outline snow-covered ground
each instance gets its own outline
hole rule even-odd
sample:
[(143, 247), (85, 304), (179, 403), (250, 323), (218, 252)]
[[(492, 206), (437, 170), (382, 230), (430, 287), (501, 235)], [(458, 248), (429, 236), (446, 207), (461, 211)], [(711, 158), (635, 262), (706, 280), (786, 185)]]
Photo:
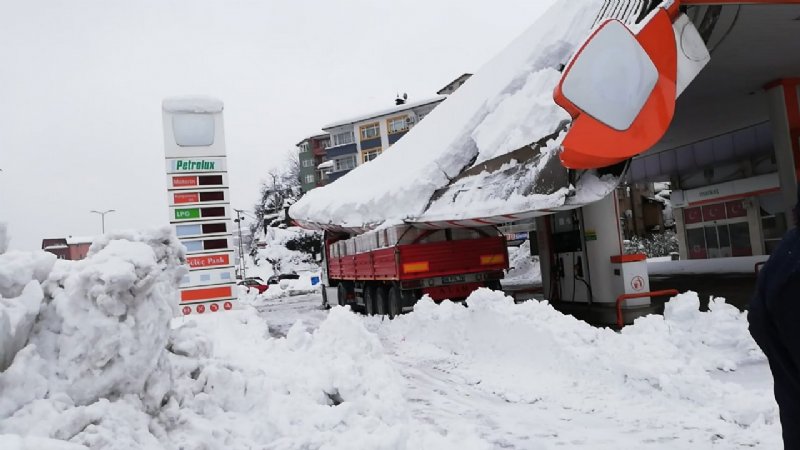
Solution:
[(240, 310), (174, 318), (183, 251), (168, 229), (108, 236), (94, 244), (86, 261), (57, 261), (45, 252), (0, 254), (0, 362), (0, 449), (154, 448), (381, 449), (464, 449), (633, 448), (678, 449), (780, 448), (780, 427), (765, 358), (748, 334), (745, 314), (719, 300), (712, 301), (708, 312), (700, 312), (696, 294), (683, 294), (666, 305), (665, 315), (643, 318), (619, 333), (590, 326), (555, 310), (544, 301), (516, 304), (502, 293), (481, 289), (467, 299), (468, 306), (422, 299), (413, 312), (392, 321), (358, 315), (343, 307), (321, 310), (319, 293), (248, 300)]

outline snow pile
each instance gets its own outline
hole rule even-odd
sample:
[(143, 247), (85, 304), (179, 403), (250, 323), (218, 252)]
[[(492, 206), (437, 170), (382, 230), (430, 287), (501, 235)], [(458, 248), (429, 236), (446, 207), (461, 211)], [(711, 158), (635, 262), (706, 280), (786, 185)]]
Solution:
[(311, 272), (318, 273), (320, 269), (312, 254), (298, 250), (290, 250), (287, 245), (291, 246), (290, 242), (296, 242), (319, 235), (315, 232), (295, 227), (284, 229), (269, 227), (263, 238), (258, 238), (267, 244), (265, 248), (258, 248), (253, 258), (253, 264), (248, 264), (248, 277), (255, 276), (262, 278), (265, 283), (273, 275)]
[(506, 271), (504, 279), (502, 281), (503, 286), (526, 284), (541, 284), (541, 272), (539, 262), (539, 255), (535, 256), (531, 255), (530, 240), (527, 240), (517, 247), (508, 247), (510, 268)]
[[(87, 258), (81, 261), (53, 261), (52, 255), (37, 253), (26, 258), (13, 254), (2, 255), (5, 264), (11, 258), (19, 278), (3, 286), (18, 290), (23, 278), (29, 279), (18, 298), (3, 302), (1, 312), (12, 318), (21, 307), (37, 313), (23, 348), (17, 352), (8, 368), (0, 374), (0, 433), (38, 436), (65, 440), (93, 447), (158, 447), (158, 440), (148, 432), (150, 417), (161, 407), (172, 387), (171, 371), (166, 349), (169, 336), (169, 323), (177, 305), (177, 282), (185, 272), (183, 247), (167, 227), (149, 232), (108, 234), (94, 243)], [(6, 436), (3, 444), (14, 445), (15, 438)]]
[(53, 254), (42, 252), (32, 253), (12, 252), (0, 254), (0, 371), (7, 369), (17, 353), (25, 346), (44, 297), (40, 283), (44, 281), (55, 263), (56, 258)]
[[(511, 152), (553, 133), (563, 121), (569, 119), (569, 115), (552, 101), (552, 92), (560, 75), (559, 66), (567, 62), (577, 46), (585, 39), (602, 4), (601, 0), (561, 0), (552, 5), (530, 28), (487, 64), (399, 141), (372, 162), (357, 167), (350, 173), (328, 186), (313, 190), (290, 208), (291, 216), (306, 222), (353, 227), (373, 227), (385, 222), (394, 223), (421, 216), (436, 190), (448, 185), (451, 180), (471, 165)], [(538, 208), (537, 198), (515, 200), (527, 208)], [(502, 189), (494, 195), (481, 195), (484, 201), (504, 199)], [(481, 208), (482, 204), (471, 204), (469, 208)], [(542, 199), (549, 207), (551, 199)]]
[[(749, 390), (714, 379), (713, 372), (730, 371), (764, 358), (748, 334), (745, 314), (717, 299), (708, 313), (700, 313), (697, 295), (690, 292), (676, 297), (668, 304), (666, 315), (643, 318), (620, 333), (593, 327), (556, 311), (548, 303), (528, 302), (516, 305), (501, 293), (481, 289), (468, 298), (469, 309), (447, 302), (438, 305), (424, 298), (410, 315), (403, 316), (381, 331), (387, 341), (398, 342), (396, 352), (409, 364), (448, 372), (448, 377), (500, 401), (527, 405), (528, 422), (536, 424), (538, 435), (549, 436), (542, 441), (591, 448), (632, 448), (645, 442), (664, 442), (655, 448), (706, 448), (722, 438), (722, 448), (744, 445), (776, 449), (780, 438), (777, 409), (769, 390)], [(516, 441), (505, 441), (509, 447), (530, 448), (523, 437)], [(509, 435), (524, 433), (523, 429), (509, 430)]]
[(297, 322), (283, 339), (270, 339), (265, 321), (248, 309), (224, 315), (198, 316), (175, 320), (186, 324), (176, 330), (175, 336), (184, 335), (172, 345), (174, 350), (185, 355), (177, 378), (176, 397), (164, 409), (161, 416), (176, 427), (168, 432), (170, 442), (188, 448), (316, 448), (341, 449), (449, 448), (449, 444), (462, 443), (467, 448), (488, 448), (469, 444), (476, 438), (466, 429), (461, 437), (445, 439), (431, 425), (421, 424), (411, 415), (404, 382), (386, 350), (376, 335), (368, 331), (362, 318), (338, 306), (314, 333), (307, 332), (302, 322)]
[(0, 222), (0, 255), (6, 252), (8, 247), (9, 241), (7, 234), (7, 226), (4, 222)]

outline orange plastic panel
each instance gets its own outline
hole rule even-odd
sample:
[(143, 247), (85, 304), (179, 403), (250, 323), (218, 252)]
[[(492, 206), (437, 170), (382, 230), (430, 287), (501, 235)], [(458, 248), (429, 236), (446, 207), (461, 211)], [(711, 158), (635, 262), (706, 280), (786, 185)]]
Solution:
[[(583, 113), (562, 94), (560, 82), (554, 93), (554, 100), (573, 116), (573, 123), (562, 144), (563, 150), (560, 157), (565, 167), (577, 169), (590, 169), (612, 165), (623, 161), (649, 149), (665, 134), (673, 117), (675, 109), (677, 69), (677, 51), (671, 20), (668, 12), (662, 9), (648, 22), (636, 36), (637, 40), (650, 57), (659, 72), (658, 80), (651, 94), (628, 130), (618, 131)], [(568, 74), (569, 66), (564, 73)]]

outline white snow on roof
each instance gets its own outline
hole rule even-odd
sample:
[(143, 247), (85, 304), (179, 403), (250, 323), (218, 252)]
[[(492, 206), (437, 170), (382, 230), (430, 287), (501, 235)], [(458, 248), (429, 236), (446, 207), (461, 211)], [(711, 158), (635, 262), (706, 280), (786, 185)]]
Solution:
[(334, 162), (333, 160), (329, 160), (322, 163), (317, 166), (317, 169), (322, 169), (331, 168), (334, 166)]
[(393, 114), (409, 110), (413, 108), (422, 106), (443, 101), (448, 97), (445, 96), (439, 96), (415, 102), (409, 102), (401, 105), (397, 105), (386, 109), (370, 113), (331, 123), (322, 127), (323, 130), (327, 130), (344, 125), (353, 124), (370, 119)]
[(72, 236), (66, 238), (67, 244), (71, 245), (84, 244), (92, 244), (95, 238), (94, 236), (82, 236), (72, 237)]
[[(487, 64), (398, 142), (369, 164), (361, 165), (334, 183), (310, 192), (291, 208), (291, 216), (305, 222), (358, 228), (413, 219), (422, 215), (435, 191), (446, 186), (471, 164), (487, 160), (520, 148), (554, 132), (562, 121), (569, 119), (569, 115), (554, 103), (551, 93), (560, 77), (559, 65), (567, 62), (575, 50), (588, 36), (593, 22), (602, 4), (602, 0), (557, 0), (530, 28)], [(482, 198), (499, 202), (504, 196), (502, 190), (493, 194), (487, 193)], [(469, 209), (491, 209), (472, 202)], [(538, 207), (530, 197), (525, 207)]]
[(167, 98), (162, 101), (162, 107), (164, 111), (176, 113), (176, 112), (201, 113), (218, 113), (223, 111), (223, 102), (215, 98), (200, 96), (188, 96), (184, 97), (173, 97)]

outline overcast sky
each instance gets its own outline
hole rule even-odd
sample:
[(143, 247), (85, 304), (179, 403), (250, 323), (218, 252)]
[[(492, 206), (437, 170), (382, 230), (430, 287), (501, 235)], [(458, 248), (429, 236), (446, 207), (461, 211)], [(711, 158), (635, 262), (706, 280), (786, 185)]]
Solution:
[(106, 220), (106, 230), (138, 228), (168, 224), (160, 101), (166, 96), (200, 94), (223, 100), (232, 206), (251, 209), (267, 171), (283, 163), (287, 149), (328, 122), (391, 106), (396, 93), (408, 92), (410, 102), (427, 98), (460, 74), (475, 71), (530, 25), (553, 0), (406, 0), (398, 3), (379, 0), (267, 0), (261, 1), (157, 0), (0, 0), (0, 220), (9, 223), (12, 249), (40, 248), (41, 238), (92, 235), (100, 232), (100, 219), (89, 210), (116, 209)]

